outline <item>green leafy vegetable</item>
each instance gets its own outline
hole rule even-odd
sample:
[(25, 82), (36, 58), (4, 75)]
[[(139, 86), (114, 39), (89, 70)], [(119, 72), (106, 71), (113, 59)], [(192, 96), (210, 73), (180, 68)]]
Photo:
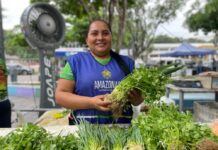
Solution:
[(133, 127), (139, 128), (142, 135), (144, 144), (146, 149), (150, 150), (157, 149), (164, 149), (169, 150), (174, 149), (178, 150), (183, 149), (195, 149), (198, 142), (204, 138), (208, 138), (218, 142), (218, 139), (212, 132), (208, 126), (194, 123), (192, 119), (192, 114), (188, 112), (178, 112), (178, 108), (172, 104), (168, 106), (163, 104), (158, 107), (153, 105), (149, 110), (149, 111), (146, 115), (144, 114), (140, 115), (137, 119), (133, 120), (132, 123)]
[(144, 98), (145, 102), (149, 104), (155, 102), (153, 101), (159, 100), (161, 96), (165, 93), (165, 85), (170, 82), (169, 76), (171, 73), (176, 71), (182, 68), (184, 66), (179, 66), (175, 67), (174, 65), (168, 65), (166, 66), (162, 66), (158, 68), (147, 68), (143, 67), (137, 68), (117, 85), (110, 95), (109, 94), (106, 98), (107, 100), (112, 101), (112, 109), (114, 116), (119, 116), (123, 110), (122, 109), (124, 108), (128, 101), (128, 92), (133, 89), (135, 89), (139, 90)]

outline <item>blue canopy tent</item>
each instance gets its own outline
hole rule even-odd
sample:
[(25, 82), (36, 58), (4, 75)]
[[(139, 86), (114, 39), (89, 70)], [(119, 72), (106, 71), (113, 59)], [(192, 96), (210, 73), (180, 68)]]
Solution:
[(67, 56), (75, 54), (79, 52), (84, 52), (85, 50), (85, 48), (80, 47), (76, 48), (72, 48), (66, 47), (68, 48), (61, 48), (55, 49), (55, 57), (67, 57)]
[(186, 42), (183, 42), (180, 46), (174, 49), (170, 52), (160, 54), (160, 56), (169, 57), (174, 57), (189, 56), (200, 56), (211, 55), (216, 54), (216, 51), (214, 50), (199, 48), (193, 46)]

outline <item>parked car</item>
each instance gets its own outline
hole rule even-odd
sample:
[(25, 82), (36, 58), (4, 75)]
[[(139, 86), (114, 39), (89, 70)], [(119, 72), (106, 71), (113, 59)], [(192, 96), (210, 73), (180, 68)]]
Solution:
[(33, 69), (27, 66), (26, 66), (19, 64), (8, 64), (7, 67), (9, 75), (10, 74), (25, 75), (29, 75), (33, 74)]

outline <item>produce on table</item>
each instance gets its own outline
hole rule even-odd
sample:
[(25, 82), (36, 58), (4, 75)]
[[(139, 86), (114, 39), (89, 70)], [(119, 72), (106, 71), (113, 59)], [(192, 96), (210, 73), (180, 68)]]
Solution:
[(123, 150), (124, 147), (126, 143), (128, 133), (128, 130), (115, 126), (111, 127), (104, 125), (96, 125), (90, 124), (84, 121), (83, 120), (79, 126), (78, 125), (79, 130), (77, 133), (79, 139), (78, 148), (82, 150)]
[(108, 100), (112, 102), (111, 108), (114, 116), (119, 116), (122, 114), (123, 108), (125, 111), (125, 107), (128, 101), (128, 92), (133, 89), (135, 89), (142, 93), (145, 103), (149, 104), (155, 102), (153, 101), (159, 100), (162, 95), (164, 94), (165, 90), (165, 86), (170, 80), (169, 81), (170, 74), (182, 68), (183, 68), (183, 66), (179, 66), (172, 64), (171, 65), (167, 65), (158, 67), (148, 68), (142, 67), (134, 69), (134, 71), (121, 81), (114, 89), (111, 94), (110, 94), (105, 98)]
[[(97, 125), (89, 124), (83, 120), (78, 126), (78, 131), (75, 135), (71, 134), (64, 136), (55, 136), (50, 134), (43, 128), (29, 123), (24, 126), (13, 131), (4, 137), (0, 137), (0, 149), (9, 150), (21, 150), (25, 149), (36, 150), (46, 150), (48, 149), (57, 150), (129, 150), (206, 150), (209, 148), (217, 149), (218, 138), (207, 125), (198, 124), (193, 122), (193, 117), (191, 113), (187, 112), (179, 112), (177, 107), (174, 105), (169, 105), (154, 103), (153, 102), (159, 98), (165, 90), (164, 86), (169, 80), (167, 73), (169, 71), (168, 67), (162, 67), (160, 68), (153, 68), (147, 69), (145, 68), (137, 70), (135, 74), (139, 83), (134, 81), (130, 76), (128, 80), (136, 82), (134, 87), (131, 82), (130, 87), (128, 87), (123, 82), (125, 88), (118, 88), (121, 92), (121, 101), (123, 97), (128, 98), (125, 94), (129, 89), (134, 88), (139, 89), (146, 87), (142, 92), (142, 93), (149, 105), (149, 109), (146, 114), (141, 113), (136, 119), (132, 120), (132, 124), (128, 129), (115, 126), (110, 127), (105, 125)], [(146, 83), (146, 86), (141, 86), (141, 82)], [(144, 76), (140, 77), (141, 72)], [(139, 79), (143, 77), (143, 81)], [(151, 83), (147, 81), (154, 81)], [(152, 90), (149, 91), (150, 87)]]
[[(207, 125), (201, 125), (193, 122), (193, 117), (191, 113), (187, 112), (179, 112), (177, 107), (172, 104), (168, 106), (163, 104), (159, 106), (151, 106), (149, 110), (146, 115), (142, 114), (136, 119), (132, 121), (132, 126), (140, 129), (140, 133), (141, 133), (143, 138), (143, 142), (145, 146), (145, 149), (152, 150), (156, 149), (171, 150), (186, 150), (196, 149), (196, 148), (200, 141), (206, 138), (211, 140), (210, 141), (218, 142), (218, 137), (215, 136)], [(202, 143), (205, 144), (207, 143)]]
[(70, 112), (70, 110), (68, 109), (66, 109), (60, 112), (55, 113), (51, 116), (55, 119), (57, 119), (66, 117)]
[(86, 123), (82, 121), (81, 120), (81, 124), (77, 127), (79, 127), (79, 131), (77, 133), (80, 140), (79, 144), (78, 145), (78, 149), (85, 150), (99, 150), (103, 149), (105, 145), (104, 144), (106, 140), (105, 137), (103, 130), (100, 126), (96, 126), (91, 124)]
[(77, 125), (79, 130), (74, 135), (69, 133), (68, 135), (62, 136), (55, 136), (50, 134), (43, 128), (32, 124), (28, 124), (13, 131), (4, 137), (0, 137), (0, 149), (9, 150), (24, 150), (22, 149), (31, 150), (80, 150), (207, 150), (207, 148), (216, 148), (217, 146), (218, 137), (213, 134), (208, 126), (197, 124), (192, 122), (192, 116), (189, 112), (183, 113), (178, 112), (176, 107), (172, 105), (167, 106), (163, 105), (159, 106), (151, 106), (147, 115), (142, 114), (132, 122), (132, 126), (128, 128), (121, 128), (117, 126), (97, 125), (89, 124), (84, 121)]
[(128, 131), (124, 129), (122, 129), (118, 127), (114, 126), (115, 127), (108, 128), (108, 133), (107, 131), (108, 139), (109, 139), (107, 143), (110, 143), (108, 144), (113, 146), (108, 149), (116, 150), (123, 150), (125, 146), (126, 142), (128, 138)]
[(50, 134), (43, 128), (30, 123), (25, 124), (22, 128), (18, 128), (10, 133), (4, 137), (0, 137), (0, 149), (3, 150), (78, 150), (77, 141), (76, 137), (72, 134), (70, 134), (66, 136), (53, 136)]
[(64, 109), (54, 109), (56, 110), (47, 111), (40, 116), (40, 118), (35, 121), (35, 125), (36, 124), (40, 126), (51, 126), (64, 125), (68, 125), (68, 115), (70, 112), (70, 110)]
[(141, 133), (139, 129), (140, 128), (135, 127), (131, 127), (133, 128), (130, 128), (129, 133), (127, 140), (126, 147), (125, 145), (125, 150), (142, 150), (146, 149), (144, 147), (143, 138)]

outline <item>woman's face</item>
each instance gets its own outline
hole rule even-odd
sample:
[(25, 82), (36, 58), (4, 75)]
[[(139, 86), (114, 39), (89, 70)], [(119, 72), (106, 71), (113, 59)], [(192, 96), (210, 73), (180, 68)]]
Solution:
[(101, 57), (108, 56), (109, 52), (110, 52), (111, 46), (112, 36), (110, 31), (108, 27), (104, 22), (100, 21), (94, 21), (90, 26), (88, 34), (86, 40), (86, 42), (88, 46), (94, 55)]

